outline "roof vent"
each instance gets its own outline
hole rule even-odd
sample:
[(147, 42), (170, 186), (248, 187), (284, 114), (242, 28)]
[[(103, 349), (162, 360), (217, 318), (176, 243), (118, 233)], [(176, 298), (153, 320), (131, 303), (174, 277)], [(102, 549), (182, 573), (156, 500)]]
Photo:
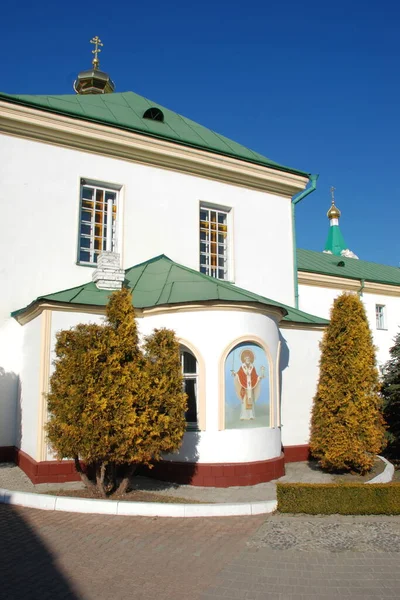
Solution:
[(343, 261), (339, 261), (337, 264), (338, 267), (345, 267), (345, 262)]
[(162, 111), (158, 108), (154, 107), (151, 107), (144, 112), (143, 117), (144, 118), (156, 121), (163, 122), (164, 122), (164, 115)]

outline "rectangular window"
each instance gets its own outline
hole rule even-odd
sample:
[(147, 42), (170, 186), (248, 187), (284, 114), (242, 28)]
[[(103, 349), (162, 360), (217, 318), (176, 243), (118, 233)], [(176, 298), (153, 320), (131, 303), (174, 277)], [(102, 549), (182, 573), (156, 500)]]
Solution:
[(228, 258), (228, 254), (229, 248), (228, 244), (229, 240), (228, 235), (228, 222), (229, 210), (218, 209), (202, 206), (200, 208), (200, 271), (205, 274), (209, 275), (218, 279), (225, 280), (229, 279)]
[(386, 329), (385, 307), (385, 305), (378, 305), (377, 303), (376, 308), (376, 328), (379, 329)]
[(100, 183), (94, 183), (81, 180), (80, 209), (78, 260), (80, 264), (96, 265), (99, 252), (106, 251), (116, 251), (116, 239), (117, 213), (119, 189), (115, 187)]

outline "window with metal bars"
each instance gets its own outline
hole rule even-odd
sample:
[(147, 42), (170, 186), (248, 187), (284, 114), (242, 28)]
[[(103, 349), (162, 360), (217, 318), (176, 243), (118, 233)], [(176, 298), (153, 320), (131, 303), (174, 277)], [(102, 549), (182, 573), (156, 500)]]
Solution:
[(119, 190), (106, 187), (106, 184), (92, 184), (82, 180), (81, 183), (79, 236), (78, 261), (81, 264), (85, 264), (92, 265), (97, 263), (99, 253), (103, 251), (116, 251), (116, 241), (117, 207)]
[(225, 280), (229, 278), (228, 267), (228, 210), (217, 209), (201, 206), (200, 209), (200, 271), (205, 274), (209, 275), (218, 279)]

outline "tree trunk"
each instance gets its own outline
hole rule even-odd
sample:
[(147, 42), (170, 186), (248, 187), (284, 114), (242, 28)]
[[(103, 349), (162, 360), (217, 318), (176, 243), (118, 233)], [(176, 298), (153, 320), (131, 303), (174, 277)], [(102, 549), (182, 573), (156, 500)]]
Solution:
[(103, 463), (97, 463), (96, 466), (96, 479), (97, 487), (98, 491), (103, 498), (107, 498), (105, 487), (105, 483), (106, 465)]
[(116, 490), (117, 486), (117, 466), (115, 462), (111, 462), (108, 466), (107, 473), (107, 478), (108, 492), (110, 496)]
[(138, 466), (135, 462), (128, 467), (124, 477), (120, 483), (115, 493), (119, 495), (122, 494), (126, 493), (129, 483), (130, 479), (136, 470)]
[(96, 488), (95, 484), (91, 481), (83, 470), (78, 457), (76, 455), (74, 458), (75, 468), (77, 472), (78, 472), (80, 476), (82, 481), (88, 490), (93, 493), (94, 492)]

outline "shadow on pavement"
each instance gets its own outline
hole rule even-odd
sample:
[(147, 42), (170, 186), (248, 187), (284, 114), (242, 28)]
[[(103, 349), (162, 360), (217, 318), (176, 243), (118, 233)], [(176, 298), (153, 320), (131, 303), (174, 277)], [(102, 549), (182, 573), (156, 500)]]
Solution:
[(37, 535), (33, 529), (24, 519), (21, 511), (10, 505), (0, 504), (0, 560), (2, 577), (0, 587), (0, 598), (6, 600), (84, 600), (83, 596), (75, 591), (57, 566), (55, 560), (50, 551)]

